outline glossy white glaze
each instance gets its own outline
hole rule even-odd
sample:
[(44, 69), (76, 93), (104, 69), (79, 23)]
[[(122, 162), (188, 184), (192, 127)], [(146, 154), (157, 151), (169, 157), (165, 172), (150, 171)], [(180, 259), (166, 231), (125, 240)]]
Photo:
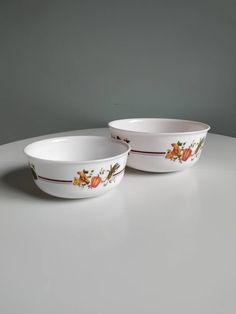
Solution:
[(61, 137), (38, 141), (27, 146), (24, 151), (28, 158), (30, 167), (32, 172), (35, 183), (40, 189), (49, 194), (54, 196), (66, 198), (81, 198), (97, 196), (111, 189), (119, 184), (123, 177), (125, 169), (128, 153), (130, 149), (128, 144), (102, 137), (90, 136), (73, 136), (69, 137)]
[(171, 119), (126, 119), (113, 121), (109, 123), (110, 132), (112, 137), (128, 143), (131, 145), (131, 151), (127, 163), (128, 166), (140, 170), (154, 172), (169, 172), (183, 170), (191, 166), (197, 162), (200, 157), (203, 146), (205, 142), (209, 126), (200, 122)]

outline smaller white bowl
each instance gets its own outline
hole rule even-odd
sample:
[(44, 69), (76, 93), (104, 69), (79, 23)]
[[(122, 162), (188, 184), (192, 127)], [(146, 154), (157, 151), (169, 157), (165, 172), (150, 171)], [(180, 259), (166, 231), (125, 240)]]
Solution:
[(28, 158), (29, 163), (35, 183), (43, 191), (51, 195), (64, 198), (81, 198), (97, 196), (111, 189), (119, 184), (123, 177), (127, 159), (130, 148), (128, 144), (113, 140), (108, 138), (95, 136), (71, 136), (67, 137), (60, 137), (37, 141), (25, 147), (24, 152)]
[(136, 119), (125, 119), (113, 121), (109, 123), (109, 129), (113, 138), (129, 143), (131, 148), (127, 163), (128, 166), (140, 170), (152, 172), (169, 172), (183, 170), (195, 164), (199, 159), (209, 129), (210, 129), (209, 125), (199, 122), (186, 120), (174, 119), (148, 118), (138, 118)]

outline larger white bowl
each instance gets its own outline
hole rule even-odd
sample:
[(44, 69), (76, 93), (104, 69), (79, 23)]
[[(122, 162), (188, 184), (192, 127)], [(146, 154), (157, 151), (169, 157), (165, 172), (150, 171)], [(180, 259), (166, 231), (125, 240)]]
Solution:
[(131, 147), (131, 150), (128, 158), (127, 165), (133, 168), (146, 171), (155, 172), (167, 172), (183, 170), (191, 166), (197, 162), (200, 156), (206, 137), (207, 133), (210, 128), (209, 125), (199, 122), (185, 120), (152, 118), (141, 118), (137, 119), (128, 119), (116, 120), (109, 123), (109, 129), (113, 138), (129, 143)]
[(27, 146), (24, 151), (28, 158), (33, 177), (36, 184), (40, 189), (49, 194), (54, 196), (66, 198), (82, 198), (96, 196), (101, 194), (111, 189), (119, 184), (124, 174), (128, 153), (131, 150), (128, 144), (113, 140), (108, 138), (93, 136), (71, 136), (69, 137), (61, 137), (48, 139), (35, 142)]

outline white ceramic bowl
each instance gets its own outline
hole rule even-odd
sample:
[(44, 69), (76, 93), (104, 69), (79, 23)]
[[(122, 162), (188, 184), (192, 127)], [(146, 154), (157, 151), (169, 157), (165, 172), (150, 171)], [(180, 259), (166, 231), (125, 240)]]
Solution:
[(128, 153), (130, 150), (129, 144), (113, 140), (109, 138), (93, 136), (70, 136), (68, 137), (61, 137), (48, 139), (35, 142), (27, 146), (24, 151), (28, 158), (30, 167), (32, 171), (33, 177), (36, 184), (40, 189), (49, 194), (54, 196), (66, 198), (82, 198), (96, 196), (105, 192), (111, 189), (119, 184), (124, 174)]
[(109, 123), (109, 129), (113, 138), (129, 143), (131, 148), (127, 163), (128, 166), (136, 169), (153, 172), (169, 172), (182, 170), (196, 163), (200, 156), (206, 137), (208, 131), (210, 127), (204, 123), (186, 120), (151, 118), (141, 118), (137, 119), (128, 119), (116, 120)]

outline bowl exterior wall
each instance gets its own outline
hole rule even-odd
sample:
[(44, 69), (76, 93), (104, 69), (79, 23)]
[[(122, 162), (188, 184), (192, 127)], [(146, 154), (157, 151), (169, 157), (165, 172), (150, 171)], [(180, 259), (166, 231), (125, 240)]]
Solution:
[(48, 194), (58, 197), (67, 198), (84, 198), (97, 196), (113, 188), (119, 184), (123, 178), (128, 154), (110, 161), (90, 163), (66, 164), (54, 162), (41, 161), (32, 157), (28, 158), (30, 167), (33, 177), (35, 183), (40, 189)]
[(183, 170), (195, 164), (199, 160), (207, 135), (207, 131), (197, 132), (194, 134), (162, 134), (158, 135), (150, 134), (150, 135), (119, 130), (110, 127), (111, 137), (129, 143), (131, 147), (127, 163), (128, 166), (139, 170), (154, 172), (170, 172)]

